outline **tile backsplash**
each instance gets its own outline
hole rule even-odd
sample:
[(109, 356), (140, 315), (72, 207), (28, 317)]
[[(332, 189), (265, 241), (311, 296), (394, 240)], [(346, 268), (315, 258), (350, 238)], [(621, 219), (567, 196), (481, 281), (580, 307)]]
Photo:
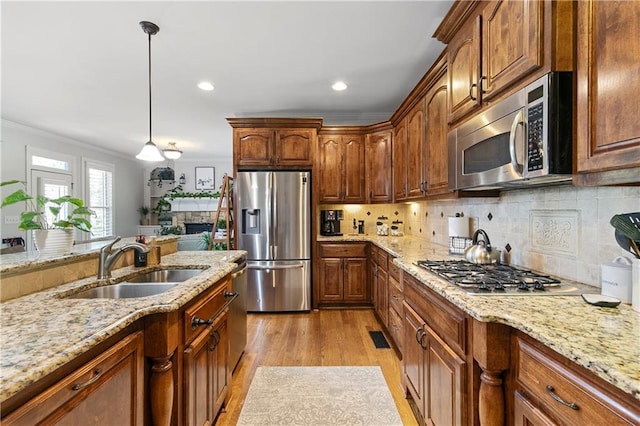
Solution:
[(612, 216), (619, 213), (640, 211), (640, 187), (611, 187), (579, 188), (571, 186), (557, 186), (551, 187), (503, 192), (500, 197), (482, 198), (464, 198), (453, 200), (422, 201), (409, 203), (376, 205), (334, 205), (321, 208), (339, 208), (344, 210), (343, 233), (351, 233), (352, 219), (365, 219), (366, 233), (375, 234), (375, 219), (383, 214), (393, 220), (397, 218), (404, 221), (406, 234), (422, 238), (444, 245), (448, 245), (448, 218), (460, 213), (470, 218), (471, 232), (479, 228), (486, 231), (493, 246), (501, 250), (508, 244), (511, 248), (510, 254), (511, 264), (538, 270), (563, 278), (600, 287), (600, 265), (620, 255), (633, 256), (616, 245), (614, 228), (608, 223)]

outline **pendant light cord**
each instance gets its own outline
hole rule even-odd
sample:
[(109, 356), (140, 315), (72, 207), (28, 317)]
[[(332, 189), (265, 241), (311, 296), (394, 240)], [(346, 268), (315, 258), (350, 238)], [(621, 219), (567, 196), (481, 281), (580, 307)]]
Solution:
[(152, 104), (151, 81), (151, 33), (148, 33), (148, 44), (149, 48), (148, 57), (148, 75), (149, 95), (149, 141), (152, 141)]

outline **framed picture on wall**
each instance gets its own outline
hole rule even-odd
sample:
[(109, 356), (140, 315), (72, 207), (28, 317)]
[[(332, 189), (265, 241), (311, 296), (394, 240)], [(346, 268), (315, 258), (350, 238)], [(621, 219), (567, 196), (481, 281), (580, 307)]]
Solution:
[(195, 190), (213, 190), (215, 182), (215, 167), (195, 167)]

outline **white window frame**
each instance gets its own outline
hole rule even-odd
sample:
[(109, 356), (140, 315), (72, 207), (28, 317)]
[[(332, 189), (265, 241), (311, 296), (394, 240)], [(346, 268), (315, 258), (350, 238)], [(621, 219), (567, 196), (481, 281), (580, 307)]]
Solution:
[[(116, 194), (116, 187), (115, 183), (116, 167), (114, 164), (82, 157), (82, 168), (83, 172), (82, 187), (83, 200), (85, 200), (85, 204), (89, 206), (89, 168), (110, 172), (114, 180), (112, 183), (112, 202), (111, 211), (112, 223), (111, 225), (112, 233), (115, 233), (116, 219), (116, 208), (115, 204)], [(87, 240), (93, 237), (89, 234), (85, 233), (84, 239)], [(98, 238), (113, 238), (115, 235), (108, 235), (106, 236), (96, 237)]]

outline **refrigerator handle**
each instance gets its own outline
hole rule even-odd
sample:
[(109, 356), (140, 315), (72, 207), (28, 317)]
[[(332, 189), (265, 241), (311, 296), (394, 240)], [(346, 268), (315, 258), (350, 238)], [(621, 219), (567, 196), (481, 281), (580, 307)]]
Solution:
[(274, 186), (274, 173), (270, 171), (269, 176), (269, 206), (270, 210), (271, 222), (269, 225), (270, 245), (269, 246), (269, 258), (274, 260), (273, 246), (272, 242), (275, 237), (275, 228), (276, 218), (275, 193), (276, 189)]
[[(272, 214), (272, 237), (274, 242), (278, 240), (278, 224), (279, 220), (278, 215), (277, 190), (278, 192), (277, 181), (275, 178), (275, 173), (272, 173), (271, 177), (272, 181), (272, 187), (273, 189), (271, 193), (272, 201), (272, 207), (273, 209)], [(277, 247), (274, 243), (273, 250), (272, 259), (277, 259)]]

